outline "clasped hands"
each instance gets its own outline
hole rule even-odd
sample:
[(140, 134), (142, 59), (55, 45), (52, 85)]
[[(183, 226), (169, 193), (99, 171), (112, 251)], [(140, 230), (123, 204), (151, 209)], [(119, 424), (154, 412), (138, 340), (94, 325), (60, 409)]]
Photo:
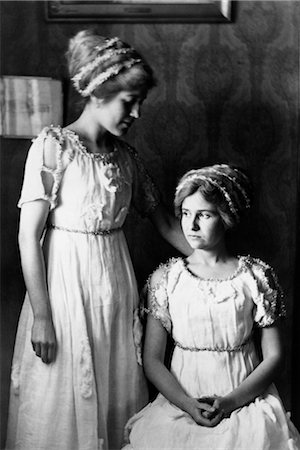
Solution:
[(213, 427), (219, 424), (223, 418), (229, 415), (232, 409), (227, 404), (227, 400), (223, 397), (203, 397), (199, 398), (190, 398), (190, 405), (188, 409), (189, 414), (191, 415), (197, 424), (208, 427)]

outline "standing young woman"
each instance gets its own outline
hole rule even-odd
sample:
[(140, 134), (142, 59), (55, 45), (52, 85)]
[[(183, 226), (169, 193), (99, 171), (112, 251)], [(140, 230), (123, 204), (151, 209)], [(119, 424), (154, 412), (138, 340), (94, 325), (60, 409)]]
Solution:
[(141, 106), (154, 82), (152, 71), (143, 58), (132, 48), (117, 38), (107, 39), (85, 29), (70, 40), (68, 55), (69, 70), (75, 87), (85, 100), (85, 106), (78, 120), (64, 128), (50, 126), (42, 131), (31, 147), (27, 159), (23, 187), (19, 205), (21, 209), (19, 239), (22, 265), (27, 292), (18, 327), (13, 364), (7, 447), (22, 450), (88, 450), (121, 448), (125, 421), (147, 403), (147, 388), (140, 362), (140, 329), (137, 286), (122, 227), (131, 204), (142, 214), (149, 217), (162, 235), (184, 253), (188, 253), (189, 249), (176, 219), (168, 215), (159, 203), (159, 196), (136, 152), (120, 139), (140, 115)]
[[(175, 208), (181, 219), (182, 228), (187, 240), (194, 251), (189, 257), (172, 259), (166, 264), (162, 264), (150, 277), (148, 287), (148, 314), (145, 343), (144, 362), (146, 374), (160, 392), (156, 399), (128, 422), (129, 444), (123, 450), (161, 449), (200, 450), (300, 450), (300, 436), (287, 416), (273, 382), (282, 358), (282, 348), (278, 323), (284, 312), (281, 290), (274, 272), (267, 264), (253, 257), (231, 255), (226, 248), (226, 230), (235, 226), (246, 208), (250, 206), (250, 183), (242, 172), (227, 165), (216, 165), (188, 172), (180, 181), (175, 194)], [(175, 345), (170, 371), (164, 366), (167, 333), (172, 335)], [(260, 336), (261, 358), (254, 342), (254, 333)]]

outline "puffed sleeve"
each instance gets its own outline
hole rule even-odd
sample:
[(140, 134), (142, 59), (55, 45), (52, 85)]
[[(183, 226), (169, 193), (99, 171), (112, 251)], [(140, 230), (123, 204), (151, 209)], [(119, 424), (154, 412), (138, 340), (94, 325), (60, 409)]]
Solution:
[[(52, 127), (43, 128), (43, 130), (33, 142), (29, 150), (26, 162), (22, 189), (20, 198), (17, 207), (21, 207), (24, 203), (42, 199), (48, 201), (51, 209), (57, 207), (57, 196), (64, 168), (63, 167), (62, 155), (63, 151), (60, 138)], [(49, 183), (49, 173), (53, 178), (51, 183)]]
[(286, 313), (283, 297), (283, 292), (278, 280), (277, 276), (272, 268), (267, 264), (257, 259), (253, 259), (252, 271), (255, 281), (255, 292), (253, 296), (253, 300), (255, 304), (254, 316), (254, 320), (258, 327), (266, 327), (271, 325), (281, 317), (285, 317)]
[(167, 288), (167, 281), (168, 265), (162, 265), (150, 276), (147, 282), (147, 291), (148, 295), (147, 300), (147, 306), (148, 307), (144, 308), (145, 312), (151, 314), (155, 319), (159, 320), (168, 333), (171, 333), (172, 323), (169, 311), (169, 306)]
[(160, 201), (160, 195), (158, 190), (146, 169), (143, 162), (137, 153), (132, 147), (128, 146), (128, 150), (132, 160), (133, 170), (133, 193), (132, 202), (134, 207), (142, 217), (146, 217), (159, 205)]

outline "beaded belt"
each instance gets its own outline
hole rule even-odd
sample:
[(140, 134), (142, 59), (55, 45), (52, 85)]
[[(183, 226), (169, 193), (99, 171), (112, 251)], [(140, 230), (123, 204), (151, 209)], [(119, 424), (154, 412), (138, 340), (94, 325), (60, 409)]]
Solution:
[(187, 347), (176, 341), (174, 343), (175, 345), (183, 350), (194, 352), (204, 352), (202, 351), (211, 352), (233, 352), (240, 351), (250, 342), (251, 338), (252, 337), (249, 337), (241, 344), (237, 346), (233, 347)]
[(68, 232), (73, 233), (77, 233), (89, 235), (101, 235), (103, 236), (110, 235), (121, 230), (121, 228), (108, 229), (104, 230), (91, 231), (85, 230), (70, 229), (70, 228), (63, 227), (52, 224), (48, 224), (47, 227), (51, 229)]

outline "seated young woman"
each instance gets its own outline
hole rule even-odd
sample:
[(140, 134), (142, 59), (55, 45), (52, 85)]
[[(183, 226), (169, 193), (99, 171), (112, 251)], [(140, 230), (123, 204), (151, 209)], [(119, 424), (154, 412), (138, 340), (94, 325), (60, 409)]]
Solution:
[[(250, 205), (250, 182), (243, 172), (231, 166), (222, 164), (190, 171), (179, 181), (175, 197), (175, 209), (181, 220), (182, 230), (194, 252), (187, 258), (173, 258), (161, 266), (149, 277), (148, 288), (147, 322), (144, 353), (144, 364), (146, 375), (159, 391), (157, 398), (129, 420), (126, 429), (128, 443), (124, 449), (129, 450), (155, 449), (206, 450), (300, 450), (300, 435), (288, 417), (273, 382), (281, 363), (283, 353), (279, 329), (280, 318), (285, 314), (282, 292), (273, 269), (265, 262), (250, 256), (234, 256), (229, 253), (226, 246), (226, 232), (237, 225), (242, 215)], [(168, 333), (172, 336), (175, 345), (170, 370), (164, 364), (166, 345)], [(261, 349), (256, 348), (253, 337), (259, 331)]]

